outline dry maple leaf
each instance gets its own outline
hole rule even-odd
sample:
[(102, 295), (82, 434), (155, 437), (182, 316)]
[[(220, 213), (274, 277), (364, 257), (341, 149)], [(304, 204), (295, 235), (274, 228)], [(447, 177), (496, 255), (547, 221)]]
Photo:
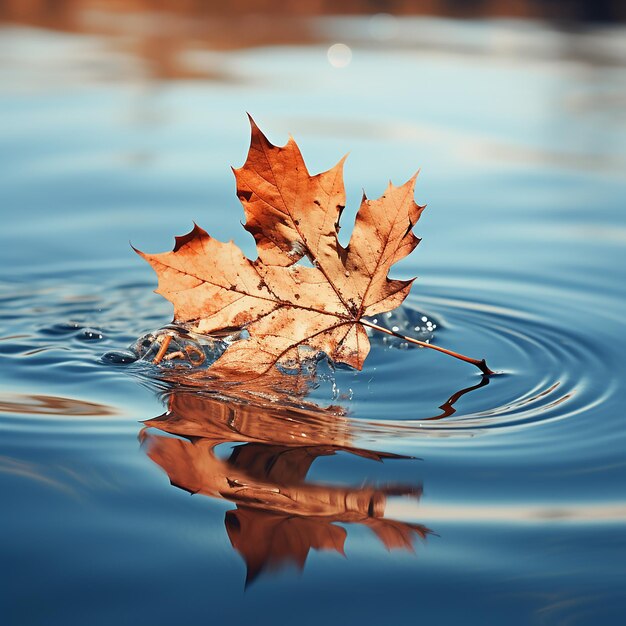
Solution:
[[(245, 228), (255, 237), (258, 259), (251, 262), (233, 242), (221, 243), (195, 224), (192, 232), (177, 238), (173, 251), (151, 255), (138, 251), (154, 268), (159, 278), (158, 292), (174, 304), (174, 323), (203, 334), (245, 327), (250, 337), (232, 344), (209, 369), (214, 376), (233, 381), (249, 381), (280, 368), (297, 368), (308, 351), (323, 352), (333, 360), (361, 369), (370, 347), (364, 325), (455, 356), (478, 366), (485, 373), (491, 373), (485, 363), (384, 329), (363, 318), (395, 309), (407, 297), (413, 281), (388, 279), (389, 268), (412, 251), (420, 241), (411, 231), (424, 209), (413, 201), (416, 175), (399, 188), (391, 184), (378, 200), (362, 199), (349, 244), (345, 249), (338, 241), (339, 220), (346, 203), (342, 172), (345, 157), (330, 170), (311, 177), (298, 147), (292, 137), (283, 148), (272, 145), (250, 117), (252, 132), (250, 149), (245, 164), (235, 171), (238, 193), (246, 215)], [(313, 267), (296, 264), (305, 255)]]

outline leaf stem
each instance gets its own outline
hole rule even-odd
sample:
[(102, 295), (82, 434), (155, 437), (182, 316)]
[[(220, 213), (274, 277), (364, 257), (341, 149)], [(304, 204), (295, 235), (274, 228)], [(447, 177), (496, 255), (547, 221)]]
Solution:
[(377, 325), (362, 318), (358, 321), (365, 326), (378, 331), (404, 340), (410, 343), (435, 350), (471, 364), (478, 368), (486, 375), (491, 375), (495, 373), (487, 366), (485, 359), (478, 360), (447, 349), (436, 345), (424, 342)]
[(159, 349), (153, 361), (154, 364), (159, 364), (163, 359), (165, 355), (172, 340), (172, 335), (166, 335), (160, 344)]

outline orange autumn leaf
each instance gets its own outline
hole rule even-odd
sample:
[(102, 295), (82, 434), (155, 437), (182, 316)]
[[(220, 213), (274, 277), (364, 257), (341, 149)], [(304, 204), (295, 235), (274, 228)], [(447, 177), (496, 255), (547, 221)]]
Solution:
[[(339, 220), (346, 203), (342, 172), (345, 158), (327, 172), (311, 176), (293, 138), (283, 148), (272, 145), (251, 119), (252, 135), (247, 161), (235, 172), (238, 194), (247, 217), (244, 226), (255, 238), (259, 258), (248, 260), (237, 245), (216, 240), (196, 224), (189, 234), (177, 238), (173, 251), (157, 254), (138, 253), (151, 264), (159, 277), (158, 292), (174, 304), (174, 323), (202, 334), (245, 328), (250, 337), (233, 343), (211, 367), (212, 375), (234, 381), (253, 380), (275, 368), (298, 368), (307, 356), (321, 351), (333, 360), (361, 369), (371, 347), (364, 326), (387, 332), (363, 318), (398, 308), (408, 294), (413, 281), (389, 279), (390, 267), (413, 251), (420, 241), (411, 231), (424, 209), (413, 201), (416, 175), (399, 187), (390, 184), (379, 200), (363, 197), (348, 247), (343, 247), (338, 240)], [(481, 367), (478, 361), (408, 338), (407, 340), (458, 356)], [(306, 256), (312, 266), (297, 263)]]

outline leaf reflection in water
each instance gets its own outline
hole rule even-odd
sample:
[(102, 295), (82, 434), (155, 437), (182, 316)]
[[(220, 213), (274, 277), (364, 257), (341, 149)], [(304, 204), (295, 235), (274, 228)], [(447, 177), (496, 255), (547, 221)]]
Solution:
[[(333, 550), (343, 555), (347, 529), (336, 524), (360, 524), (369, 527), (387, 548), (412, 550), (415, 537), (425, 538), (431, 531), (424, 526), (385, 518), (385, 507), (388, 496), (401, 496), (418, 499), (422, 492), (421, 485), (400, 485), (348, 487), (307, 482), (307, 474), (314, 460), (341, 451), (378, 461), (410, 458), (394, 454), (361, 449), (352, 445), (351, 421), (336, 408), (322, 409), (312, 406), (286, 407), (271, 403), (248, 403), (196, 391), (175, 390), (168, 396), (168, 411), (158, 417), (146, 421), (140, 437), (148, 456), (167, 473), (172, 484), (191, 493), (226, 499), (236, 504), (236, 508), (226, 513), (225, 526), (231, 543), (244, 559), (247, 567), (246, 586), (264, 571), (272, 571), (292, 562), (302, 570), (310, 550)], [(242, 442), (225, 461), (217, 457), (215, 447), (226, 442)]]

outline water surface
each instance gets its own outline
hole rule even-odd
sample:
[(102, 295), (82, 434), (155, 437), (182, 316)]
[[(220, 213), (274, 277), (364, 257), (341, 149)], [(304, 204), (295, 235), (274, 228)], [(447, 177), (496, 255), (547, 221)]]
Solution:
[[(448, 624), (618, 624), (626, 609), (626, 469), (624, 289), (626, 282), (626, 195), (625, 66), (619, 61), (623, 31), (565, 35), (536, 24), (408, 20), (397, 22), (392, 43), (364, 19), (315, 21), (310, 44), (221, 52), (182, 50), (178, 58), (195, 72), (157, 80), (135, 57), (106, 37), (6, 26), (0, 31), (0, 136), (2, 229), (0, 233), (0, 457), (2, 586), (0, 612), (6, 624), (164, 624), (222, 620), (312, 624), (423, 620)], [(164, 251), (195, 221), (222, 241), (233, 238), (253, 258), (253, 242), (238, 224), (243, 217), (230, 167), (244, 161), (249, 131), (244, 111), (250, 111), (275, 144), (295, 136), (311, 171), (325, 170), (350, 150), (345, 172), (349, 203), (342, 233), (348, 231), (364, 187), (371, 198), (382, 193), (389, 177), (400, 184), (421, 166), (415, 199), (429, 205), (415, 230), (424, 241), (395, 275), (420, 277), (396, 321), (421, 330), (427, 319), (436, 343), (487, 360), (499, 374), (486, 380), (476, 369), (426, 349), (407, 349), (376, 340), (364, 371), (322, 376), (306, 407), (297, 401), (287, 411), (269, 403), (249, 404), (166, 384), (148, 364), (114, 365), (101, 357), (170, 322), (171, 306), (153, 292), (156, 278), (127, 242), (147, 251)], [(352, 46), (352, 61), (343, 69), (328, 63), (327, 46), (334, 40)]]

